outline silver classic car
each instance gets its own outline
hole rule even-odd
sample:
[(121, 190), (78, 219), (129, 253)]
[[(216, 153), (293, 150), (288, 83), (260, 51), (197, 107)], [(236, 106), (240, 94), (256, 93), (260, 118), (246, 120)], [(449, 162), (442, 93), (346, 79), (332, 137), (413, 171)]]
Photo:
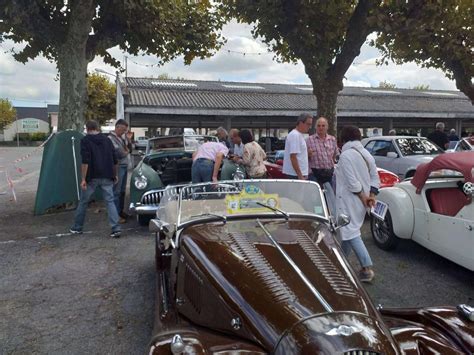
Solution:
[(439, 147), (426, 138), (422, 137), (404, 136), (377, 136), (368, 138), (362, 140), (362, 145), (374, 156), (377, 167), (385, 169), (396, 174), (402, 179), (413, 177), (418, 164), (430, 162), (435, 157), (444, 152)]

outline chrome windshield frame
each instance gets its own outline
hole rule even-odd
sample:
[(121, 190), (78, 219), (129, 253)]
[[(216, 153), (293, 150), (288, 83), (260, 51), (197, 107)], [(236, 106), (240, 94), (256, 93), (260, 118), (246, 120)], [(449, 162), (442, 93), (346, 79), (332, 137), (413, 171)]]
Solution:
[[(207, 183), (190, 184), (183, 186), (180, 190), (178, 198), (176, 228), (177, 233), (184, 227), (189, 224), (189, 221), (182, 222), (181, 210), (183, 193), (187, 187), (194, 187), (214, 185), (225, 184), (248, 183), (267, 183), (271, 182), (280, 183), (287, 183), (289, 182), (303, 184), (313, 184), (318, 190), (323, 209), (324, 215), (307, 212), (308, 213), (295, 213), (287, 212), (290, 218), (300, 215), (313, 216), (317, 219), (322, 219), (330, 223), (330, 216), (323, 191), (319, 185), (319, 184), (313, 181), (288, 179), (245, 179), (243, 180), (225, 180), (214, 183), (205, 182)], [(247, 214), (239, 214), (239, 219), (248, 218), (258, 218), (258, 214), (253, 213)], [(274, 212), (269, 210), (268, 216), (279, 216)], [(201, 220), (208, 220), (207, 217)], [(196, 219), (196, 221), (200, 221), (201, 219)]]

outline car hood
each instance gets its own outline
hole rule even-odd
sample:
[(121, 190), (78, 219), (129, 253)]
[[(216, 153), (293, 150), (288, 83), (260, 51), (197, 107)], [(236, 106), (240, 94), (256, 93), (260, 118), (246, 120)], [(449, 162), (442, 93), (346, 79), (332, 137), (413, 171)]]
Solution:
[[(262, 221), (263, 228), (256, 220), (229, 221), (225, 224), (219, 223), (202, 224), (189, 227), (182, 232), (180, 244), (184, 260), (190, 258), (190, 264), (197, 266), (201, 279), (205, 278), (230, 310), (239, 314), (245, 333), (252, 335), (250, 339), (260, 344), (270, 351), (285, 351), (293, 347), (302, 348), (300, 342), (317, 337), (314, 332), (322, 327), (329, 332), (337, 332), (340, 326), (354, 327), (354, 335), (348, 335), (334, 349), (319, 349), (324, 352), (328, 351), (361, 348), (361, 334), (371, 334), (376, 338), (362, 348), (391, 354), (394, 350), (390, 333), (384, 326), (379, 314), (349, 267), (326, 224), (307, 220), (283, 220)], [(270, 232), (276, 246), (265, 232)], [(307, 336), (300, 333), (304, 327)], [(225, 308), (216, 304), (214, 308)], [(328, 316), (336, 313), (342, 316)], [(212, 323), (203, 324), (212, 327)]]

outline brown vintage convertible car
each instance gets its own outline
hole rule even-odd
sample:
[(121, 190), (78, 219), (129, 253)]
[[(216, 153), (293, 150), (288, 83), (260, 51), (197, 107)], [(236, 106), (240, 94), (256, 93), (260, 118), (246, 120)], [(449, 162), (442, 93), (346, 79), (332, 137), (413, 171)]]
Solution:
[(374, 306), (342, 252), (335, 237), (337, 229), (349, 222), (347, 216), (340, 216), (336, 224), (329, 214), (322, 191), (315, 182), (283, 180), (244, 180), (184, 186), (178, 194), (164, 194), (156, 218), (150, 222), (150, 230), (156, 234), (156, 265), (157, 277), (155, 327), (150, 346), (150, 354), (342, 354), (349, 355), (400, 354), (461, 354), (474, 352), (474, 311), (469, 306), (404, 309), (384, 309)]

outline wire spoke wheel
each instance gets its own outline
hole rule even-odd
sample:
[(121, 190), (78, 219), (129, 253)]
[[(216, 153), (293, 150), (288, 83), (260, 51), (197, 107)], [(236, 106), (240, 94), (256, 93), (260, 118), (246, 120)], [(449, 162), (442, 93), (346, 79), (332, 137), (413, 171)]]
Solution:
[(394, 233), (393, 228), (391, 216), (389, 211), (388, 211), (383, 221), (377, 218), (372, 216), (371, 221), (371, 230), (374, 241), (376, 245), (380, 248), (384, 250), (391, 250), (395, 248), (398, 243), (398, 239)]

